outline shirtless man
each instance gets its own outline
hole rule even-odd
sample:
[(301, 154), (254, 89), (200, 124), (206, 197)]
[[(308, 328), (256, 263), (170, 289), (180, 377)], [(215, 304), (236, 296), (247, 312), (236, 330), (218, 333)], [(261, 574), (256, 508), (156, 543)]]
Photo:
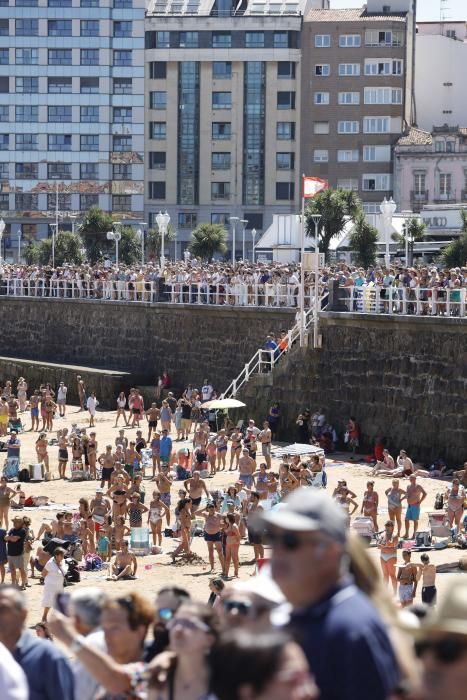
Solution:
[(204, 533), (204, 538), (207, 544), (210, 566), (210, 573), (212, 573), (214, 569), (214, 548), (215, 548), (223, 571), (224, 569), (224, 558), (222, 550), (222, 531), (223, 516), (215, 510), (215, 506), (212, 502), (208, 502), (205, 509), (197, 512), (205, 518)]
[[(123, 483), (128, 487), (130, 483), (130, 478), (126, 471), (125, 471), (123, 467), (123, 463), (116, 460), (114, 465), (114, 469), (111, 476), (110, 481), (110, 485), (111, 487), (115, 485), (120, 477), (123, 479)], [(115, 458), (119, 455), (115, 454)]]
[(379, 475), (391, 475), (395, 469), (395, 463), (393, 457), (389, 453), (388, 449), (383, 449), (383, 457), (382, 461), (377, 461), (373, 470), (371, 474), (372, 476)]
[(397, 459), (397, 465), (398, 469), (396, 471), (398, 476), (408, 476), (412, 474), (414, 470), (413, 462), (407, 455), (406, 450), (401, 450), (399, 455)]
[(39, 405), (40, 397), (37, 389), (30, 397), (29, 403), (30, 407), (31, 422), (31, 426), (30, 431), (39, 431)]
[(194, 432), (193, 444), (194, 450), (198, 447), (206, 448), (207, 446), (209, 435), (209, 429), (207, 432), (203, 424)]
[(402, 607), (406, 607), (412, 604), (416, 594), (418, 577), (418, 566), (411, 562), (411, 550), (403, 550), (402, 553), (404, 564), (398, 568), (397, 580), (399, 581), (399, 597)]
[(209, 501), (210, 495), (205, 483), (200, 477), (199, 472), (195, 471), (192, 477), (184, 481), (184, 488), (187, 490), (188, 496), (191, 500), (191, 512), (194, 514), (200, 505), (203, 491)]
[(421, 556), (421, 565), (418, 565), (419, 573), (418, 579), (422, 578), (422, 601), (424, 604), (434, 606), (436, 603), (437, 592), (436, 585), (436, 566), (430, 563), (429, 555), (424, 552)]
[(172, 483), (171, 478), (162, 472), (161, 472), (155, 476), (154, 480), (160, 493), (160, 500), (169, 508), (171, 504), (171, 487)]
[(85, 385), (80, 375), (77, 375), (76, 379), (77, 381), (77, 389), (79, 398), (80, 406), (80, 410), (83, 411), (85, 410)]
[(251, 457), (248, 449), (244, 448), (242, 451), (242, 455), (239, 460), (238, 467), (239, 465), (239, 479), (247, 488), (251, 488), (253, 481), (253, 475), (256, 470), (256, 464), (255, 460)]
[(129, 550), (128, 540), (122, 540), (122, 549), (116, 552), (115, 559), (112, 565), (112, 575), (109, 580), (117, 581), (124, 579), (135, 579), (137, 568), (137, 560), (134, 554), (132, 554)]
[(115, 457), (112, 453), (112, 445), (106, 445), (106, 451), (100, 455), (99, 454), (98, 461), (102, 468), (102, 472), (100, 488), (104, 488), (106, 481), (109, 489), (111, 485), (111, 480), (112, 474), (114, 470), (115, 461)]
[(410, 482), (406, 492), (407, 503), (408, 505), (405, 517), (405, 532), (402, 539), (409, 539), (409, 533), (410, 521), (413, 521), (413, 537), (414, 539), (418, 528), (418, 524), (420, 516), (420, 507), (423, 500), (427, 497), (427, 493), (420, 485), (416, 483), (416, 476), (414, 475), (409, 477)]
[(272, 434), (267, 421), (263, 422), (263, 430), (259, 434), (258, 439), (261, 444), (262, 454), (266, 462), (268, 470), (271, 468), (271, 446)]
[(147, 443), (149, 444), (150, 442), (152, 431), (156, 432), (157, 428), (157, 423), (160, 417), (160, 411), (157, 407), (156, 403), (152, 403), (150, 408), (146, 412), (146, 416), (148, 423), (148, 434)]
[(111, 506), (108, 500), (103, 497), (103, 488), (97, 488), (95, 496), (90, 503), (90, 513), (95, 525), (95, 531), (98, 532), (101, 526), (104, 525), (106, 518), (110, 511)]

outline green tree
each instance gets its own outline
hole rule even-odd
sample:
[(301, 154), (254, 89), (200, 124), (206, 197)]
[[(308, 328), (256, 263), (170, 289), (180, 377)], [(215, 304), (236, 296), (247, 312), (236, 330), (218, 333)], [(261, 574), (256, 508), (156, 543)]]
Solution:
[(93, 264), (107, 253), (109, 256), (115, 244), (111, 241), (107, 241), (106, 233), (114, 228), (114, 223), (112, 217), (97, 207), (93, 207), (89, 209), (78, 230), (82, 238), (87, 255), (88, 260)]
[(462, 222), (461, 234), (459, 238), (451, 241), (442, 251), (442, 260), (447, 267), (461, 267), (467, 264), (467, 210), (461, 209), (460, 211)]
[[(82, 264), (85, 259), (83, 251), (83, 242), (79, 234), (60, 230), (55, 240), (55, 267), (61, 267), (64, 263), (75, 264)], [(48, 238), (40, 241), (34, 241), (26, 248), (25, 255), (26, 262), (30, 264), (51, 265), (53, 261), (52, 258), (52, 238)]]
[(344, 226), (349, 219), (354, 221), (356, 216), (361, 210), (361, 203), (357, 196), (353, 191), (338, 189), (328, 189), (321, 192), (309, 200), (305, 211), (306, 231), (306, 236), (314, 236), (315, 230), (312, 214), (321, 214), (319, 229), (320, 252), (324, 252), (327, 259), (329, 252), (330, 241), (343, 230)]
[(393, 239), (405, 247), (406, 245), (406, 240), (408, 240), (408, 259), (407, 264), (412, 267), (413, 261), (414, 243), (422, 241), (426, 233), (426, 226), (418, 217), (412, 217), (407, 219), (405, 223), (401, 234), (395, 233), (392, 237)]
[(378, 231), (368, 223), (364, 212), (361, 210), (354, 216), (354, 226), (350, 238), (350, 244), (351, 248), (355, 253), (355, 257), (358, 264), (365, 268), (375, 264), (376, 256), (376, 244), (378, 237)]
[(39, 264), (40, 257), (41, 243), (40, 241), (30, 241), (29, 245), (24, 249), (23, 254), (25, 261), (27, 265), (35, 265)]
[(141, 242), (137, 236), (134, 228), (130, 226), (125, 226), (123, 227), (119, 227), (119, 231), (121, 234), (121, 239), (119, 242), (119, 262), (124, 263), (128, 265), (132, 265), (141, 261)]
[[(162, 237), (157, 226), (156, 227), (148, 230), (146, 233), (145, 249), (146, 247), (145, 255), (146, 259), (157, 259), (161, 256), (162, 242)], [(164, 237), (164, 245), (165, 255), (167, 255), (168, 244), (176, 239), (176, 233), (170, 222), (167, 231)]]
[(211, 260), (216, 253), (225, 254), (227, 250), (227, 233), (222, 224), (215, 224), (201, 223), (192, 231), (192, 240), (189, 246), (189, 250), (195, 257), (199, 257), (205, 260)]

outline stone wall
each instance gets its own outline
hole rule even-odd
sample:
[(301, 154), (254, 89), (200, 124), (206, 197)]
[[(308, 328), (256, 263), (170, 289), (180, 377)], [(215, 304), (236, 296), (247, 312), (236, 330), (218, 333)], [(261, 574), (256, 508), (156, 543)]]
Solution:
[(354, 414), (361, 427), (364, 443), (367, 448), (376, 436), (384, 436), (392, 454), (405, 447), (415, 459), (426, 462), (440, 455), (455, 464), (462, 464), (467, 457), (467, 323), (458, 319), (438, 319), (407, 317), (386, 317), (328, 313), (323, 315), (319, 323), (324, 343), (321, 350), (293, 348), (287, 357), (277, 365), (272, 375), (256, 376), (241, 394), (248, 406), (255, 406), (254, 415), (257, 421), (263, 420), (271, 401), (280, 401), (282, 414), (280, 439), (294, 441), (296, 415), (307, 406), (311, 411), (321, 407), (342, 436), (347, 418)]

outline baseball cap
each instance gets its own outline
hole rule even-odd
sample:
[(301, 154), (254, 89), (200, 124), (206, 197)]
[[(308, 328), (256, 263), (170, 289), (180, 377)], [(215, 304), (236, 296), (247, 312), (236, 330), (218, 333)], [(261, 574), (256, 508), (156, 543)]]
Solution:
[(322, 532), (338, 542), (345, 543), (347, 536), (347, 525), (345, 513), (329, 496), (322, 492), (304, 487), (294, 491), (287, 499), (269, 511), (262, 513), (259, 520), (264, 524), (291, 531), (302, 532), (318, 531)]

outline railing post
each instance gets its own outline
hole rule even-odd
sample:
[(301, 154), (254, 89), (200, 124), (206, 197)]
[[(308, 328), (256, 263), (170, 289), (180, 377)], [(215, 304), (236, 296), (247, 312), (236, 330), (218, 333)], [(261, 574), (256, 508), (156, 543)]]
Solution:
[(237, 392), (237, 379), (234, 379), (232, 383), (232, 396), (235, 396)]
[(410, 288), (403, 286), (405, 287), (402, 287), (403, 294), (402, 299), (402, 309), (403, 315), (407, 315), (407, 297), (408, 289)]
[(249, 379), (249, 363), (246, 363), (244, 367), (245, 377), (245, 381), (248, 381)]
[(448, 288), (446, 288), (446, 295), (447, 297), (446, 302), (447, 300), (446, 309), (446, 315), (449, 316), (451, 315), (451, 290)]
[(460, 302), (460, 317), (464, 317), (466, 314), (466, 298), (467, 292), (466, 288), (461, 288), (460, 293), (461, 291)]
[(437, 300), (438, 296), (436, 288), (432, 288), (431, 293), (432, 304), (431, 315), (437, 315)]
[(418, 287), (415, 288), (416, 304), (416, 315), (421, 315), (421, 307), (420, 292), (420, 288)]

